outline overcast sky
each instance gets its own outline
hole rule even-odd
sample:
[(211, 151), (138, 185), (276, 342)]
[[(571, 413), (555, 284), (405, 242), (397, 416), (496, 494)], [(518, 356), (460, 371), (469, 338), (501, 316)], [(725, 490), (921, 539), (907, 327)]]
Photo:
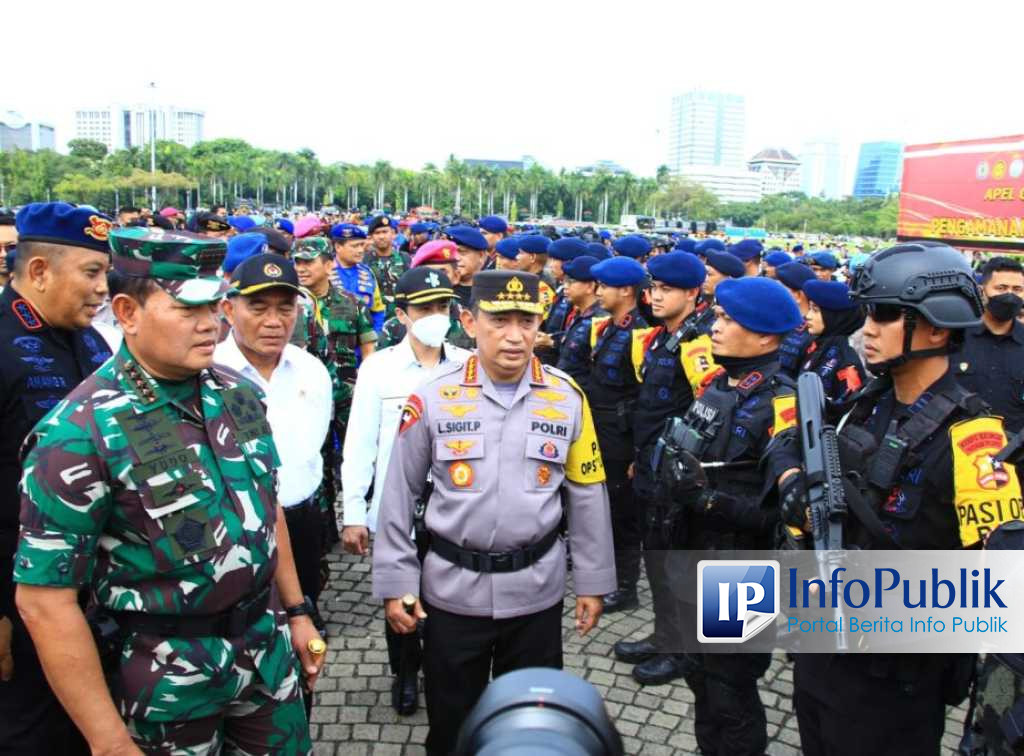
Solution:
[(1024, 3), (1019, 0), (804, 2), (589, 1), (552, 0), (329, 3), (277, 2), (70, 3), (5, 3), (3, 27), (5, 71), (0, 84), (0, 108), (56, 124), (61, 145), (71, 138), (74, 107), (141, 100), (148, 81), (156, 81), (162, 102), (206, 110), (205, 137), (237, 136), (262, 147), (292, 150), (309, 146), (324, 161), (370, 162), (380, 159), (418, 170), (427, 160), (441, 164), (451, 152), (462, 158), (518, 159), (528, 153), (550, 168), (574, 167), (602, 159), (616, 161), (638, 174), (651, 175), (665, 159), (670, 96), (696, 87), (742, 94), (747, 100), (747, 156), (773, 145), (798, 153), (804, 141), (821, 135), (839, 138), (846, 164), (844, 190), (848, 192), (859, 142), (886, 139), (915, 143), (1024, 133), (1024, 99), (1020, 95), (1020, 31), (1024, 26)]

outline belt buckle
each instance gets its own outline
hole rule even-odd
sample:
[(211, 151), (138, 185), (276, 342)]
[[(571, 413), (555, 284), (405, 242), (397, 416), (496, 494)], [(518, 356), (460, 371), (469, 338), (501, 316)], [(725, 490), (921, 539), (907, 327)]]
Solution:
[(492, 552), (487, 554), (491, 564), (491, 570), (494, 572), (505, 572), (514, 567), (514, 553), (502, 553)]

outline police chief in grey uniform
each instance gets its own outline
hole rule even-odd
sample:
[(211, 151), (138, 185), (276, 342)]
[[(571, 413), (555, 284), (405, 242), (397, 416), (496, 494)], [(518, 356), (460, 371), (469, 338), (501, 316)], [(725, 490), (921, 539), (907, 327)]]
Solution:
[[(542, 311), (536, 275), (514, 271), (486, 271), (473, 276), (472, 309), (463, 313), (463, 325), (479, 346), (463, 367), (455, 367), (425, 383), (408, 398), (385, 479), (373, 563), (373, 595), (384, 600), (388, 622), (397, 633), (412, 633), (423, 620), (425, 693), (430, 727), (426, 748), (431, 755), (451, 753), (462, 722), (484, 690), (490, 676), (529, 666), (562, 667), (561, 621), (567, 556), (560, 532), (564, 498), (573, 563), (577, 630), (582, 636), (595, 626), (602, 609), (602, 596), (616, 587), (609, 509), (601, 457), (587, 400), (567, 374), (542, 364), (532, 353)], [(415, 503), (429, 495), (424, 519), (431, 543), (421, 568), (412, 537)], [(419, 597), (411, 614), (402, 607), (402, 596)]]

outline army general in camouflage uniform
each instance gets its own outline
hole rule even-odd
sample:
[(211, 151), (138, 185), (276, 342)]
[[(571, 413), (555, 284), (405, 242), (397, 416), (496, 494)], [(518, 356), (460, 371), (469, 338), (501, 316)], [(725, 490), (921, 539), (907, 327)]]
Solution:
[(325, 544), (329, 546), (339, 541), (334, 505), (339, 485), (340, 450), (345, 436), (356, 377), (356, 369), (361, 359), (374, 351), (377, 338), (369, 311), (356, 296), (331, 282), (328, 272), (332, 269), (333, 253), (329, 241), (321, 236), (297, 240), (292, 256), (300, 282), (313, 296), (315, 305), (312, 318), (306, 321), (309, 332), (306, 349), (323, 362), (331, 377), (333, 388), (333, 419), (324, 450), (324, 479), (319, 498), (327, 530)]
[[(29, 435), (22, 487), (21, 535), (15, 559), (17, 602), (57, 696), (96, 753), (306, 753), (311, 747), (302, 704), (297, 649), (311, 688), (323, 657), (311, 655), (307, 645), (318, 638), (299, 588), (286, 527), (277, 499), (275, 469), (279, 461), (257, 388), (235, 372), (211, 364), (217, 335), (217, 304), (228, 286), (214, 275), (226, 249), (222, 240), (134, 227), (110, 233), (114, 272), (111, 276), (112, 308), (125, 334), (121, 350), (54, 408)], [(121, 629), (108, 667), (112, 692), (107, 691), (100, 659), (75, 595), (86, 586), (97, 604)]]

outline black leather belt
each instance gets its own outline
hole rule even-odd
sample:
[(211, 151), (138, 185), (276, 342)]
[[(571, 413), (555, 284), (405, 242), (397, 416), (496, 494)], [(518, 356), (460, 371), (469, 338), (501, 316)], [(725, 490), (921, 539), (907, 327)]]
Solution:
[(539, 561), (552, 547), (558, 540), (560, 528), (556, 527), (537, 542), (509, 552), (483, 552), (464, 548), (431, 532), (430, 549), (444, 559), (463, 568), (479, 573), (507, 573), (521, 570)]
[(129, 633), (134, 632), (168, 638), (198, 638), (205, 637), (238, 638), (266, 613), (270, 600), (271, 590), (269, 582), (258, 594), (241, 602), (230, 610), (214, 615), (177, 615), (122, 611), (110, 613), (124, 632)]

